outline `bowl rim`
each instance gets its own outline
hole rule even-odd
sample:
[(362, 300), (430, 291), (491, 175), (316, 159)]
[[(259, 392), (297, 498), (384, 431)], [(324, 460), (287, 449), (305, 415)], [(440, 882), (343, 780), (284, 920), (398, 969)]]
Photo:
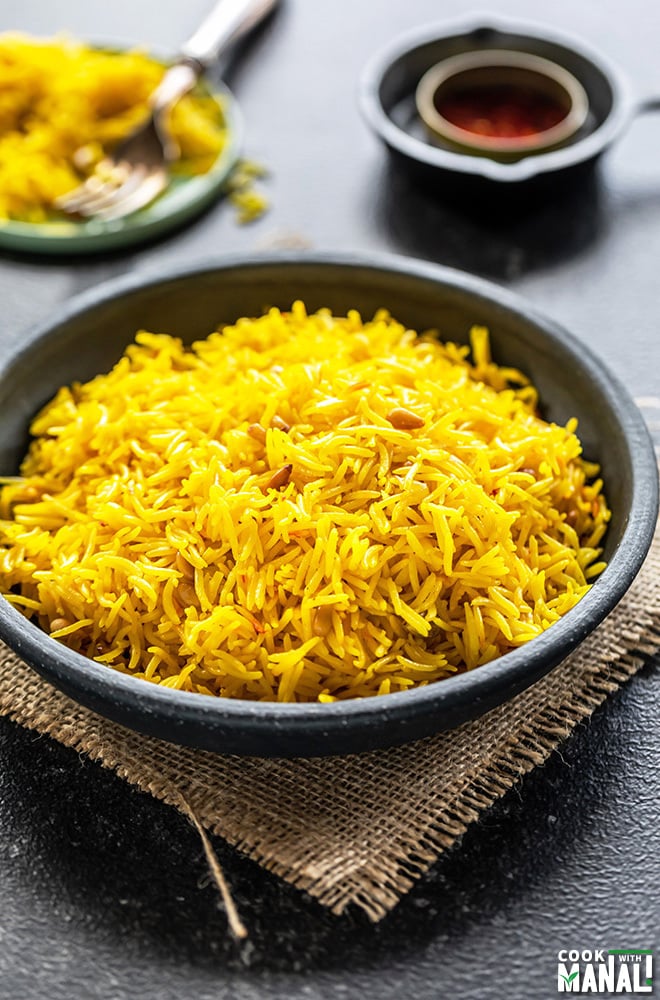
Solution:
[[(600, 52), (577, 37), (537, 22), (490, 15), (471, 15), (424, 26), (399, 35), (375, 53), (364, 67), (358, 85), (358, 101), (363, 117), (371, 129), (391, 149), (420, 164), (461, 174), (482, 177), (498, 182), (515, 184), (537, 176), (581, 164), (599, 155), (613, 142), (630, 122), (637, 107), (628, 80), (621, 71)], [(458, 37), (480, 32), (508, 33), (551, 43), (575, 53), (596, 67), (608, 81), (612, 95), (612, 106), (605, 120), (591, 133), (566, 146), (522, 158), (512, 163), (500, 162), (481, 156), (440, 148), (411, 135), (397, 125), (386, 111), (380, 99), (380, 87), (386, 75), (397, 61), (419, 48), (445, 38)]]
[[(464, 291), (480, 301), (533, 324), (550, 341), (558, 344), (583, 365), (619, 421), (630, 451), (633, 483), (631, 505), (621, 540), (594, 586), (571, 611), (537, 638), (488, 664), (486, 668), (455, 675), (435, 684), (382, 696), (324, 704), (287, 704), (216, 698), (162, 687), (98, 664), (58, 643), (4, 599), (0, 599), (0, 636), (29, 664), (69, 692), (82, 690), (98, 704), (110, 699), (131, 715), (138, 730), (137, 716), (142, 712), (172, 725), (172, 741), (178, 742), (176, 728), (189, 724), (240, 730), (264, 739), (268, 732), (286, 733), (289, 742), (316, 734), (332, 737), (374, 719), (394, 723), (428, 716), (431, 710), (460, 709), (482, 702), (491, 708), (493, 688), (512, 688), (504, 701), (543, 676), (596, 627), (617, 604), (640, 569), (653, 538), (658, 510), (658, 476), (653, 444), (641, 414), (626, 389), (590, 349), (519, 296), (487, 280), (447, 267), (387, 253), (341, 253), (317, 251), (283, 251), (265, 254), (223, 255), (114, 278), (77, 296), (45, 322), (19, 348), (0, 360), (0, 383), (71, 320), (125, 296), (179, 280), (235, 270), (320, 267), (394, 274)], [(436, 728), (451, 728), (467, 718), (465, 714), (456, 722)], [(303, 745), (295, 753), (306, 756)], [(229, 747), (225, 752), (241, 752)]]
[[(416, 88), (415, 99), (419, 115), (431, 133), (453, 144), (456, 148), (483, 154), (531, 155), (565, 142), (574, 136), (584, 124), (589, 111), (589, 101), (583, 86), (575, 75), (551, 59), (520, 51), (501, 49), (482, 49), (449, 56), (432, 65), (421, 78)], [(455, 124), (437, 109), (436, 100), (439, 90), (455, 78), (467, 73), (492, 69), (505, 72), (521, 70), (531, 75), (554, 84), (563, 91), (569, 102), (568, 109), (560, 120), (550, 128), (540, 129), (528, 135), (511, 136), (483, 135)]]

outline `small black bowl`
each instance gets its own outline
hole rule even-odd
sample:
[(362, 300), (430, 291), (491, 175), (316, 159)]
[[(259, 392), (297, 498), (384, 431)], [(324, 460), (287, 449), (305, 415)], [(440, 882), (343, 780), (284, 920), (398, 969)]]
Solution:
[[(492, 199), (507, 197), (512, 201), (527, 195), (560, 193), (564, 184), (590, 173), (602, 153), (617, 140), (636, 114), (658, 109), (660, 102), (654, 98), (643, 100), (634, 97), (625, 76), (602, 55), (581, 41), (536, 25), (492, 18), (487, 22), (473, 18), (420, 29), (402, 37), (372, 59), (362, 75), (359, 94), (361, 109), (368, 124), (394, 155), (440, 195), (457, 191)], [(483, 50), (504, 50), (520, 52), (546, 59), (570, 72), (585, 90), (590, 108), (583, 126), (562, 147), (526, 157), (507, 163), (441, 146), (429, 134), (416, 108), (415, 93), (420, 80), (430, 68), (451, 56)]]
[(601, 463), (607, 496), (613, 513), (604, 548), (608, 566), (579, 604), (537, 639), (482, 667), (416, 690), (334, 704), (272, 704), (217, 698), (168, 689), (114, 671), (71, 651), (44, 633), (5, 601), (0, 599), (0, 636), (38, 672), (77, 701), (126, 726), (169, 741), (223, 753), (269, 756), (310, 756), (357, 752), (414, 740), (474, 718), (526, 688), (552, 669), (604, 619), (630, 586), (649, 549), (657, 516), (658, 488), (654, 450), (642, 418), (628, 394), (589, 350), (518, 298), (493, 285), (456, 271), (396, 257), (359, 257), (301, 253), (216, 261), (150, 277), (138, 276), (111, 282), (80, 297), (33, 334), (20, 352), (3, 359), (0, 368), (0, 475), (15, 474), (27, 447), (29, 421), (61, 385), (109, 370), (139, 328), (171, 333), (189, 342), (240, 316), (258, 314), (270, 304), (286, 308), (299, 297), (313, 310), (326, 305), (339, 314), (356, 307), (368, 318), (382, 305), (413, 329), (437, 328), (443, 338), (465, 343), (472, 324), (488, 326), (496, 361), (523, 369), (538, 385), (546, 418), (562, 423), (576, 415), (585, 455)]

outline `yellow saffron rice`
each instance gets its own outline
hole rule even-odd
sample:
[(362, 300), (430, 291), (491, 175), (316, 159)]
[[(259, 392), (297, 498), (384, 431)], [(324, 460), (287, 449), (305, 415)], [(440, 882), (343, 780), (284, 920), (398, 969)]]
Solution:
[[(56, 216), (54, 201), (80, 184), (113, 147), (143, 121), (149, 111), (148, 100), (166, 71), (164, 66), (141, 51), (109, 52), (90, 48), (70, 38), (40, 39), (18, 34), (0, 35), (0, 218), (42, 223)], [(218, 100), (197, 91), (177, 102), (170, 115), (170, 129), (183, 157), (175, 168), (186, 175), (207, 172), (226, 144), (227, 135)]]
[(609, 514), (596, 466), (582, 459), (575, 419), (560, 427), (537, 416), (537, 393), (520, 371), (498, 367), (491, 359), (487, 330), (473, 328), (470, 349), (408, 330), (383, 311), (364, 324), (356, 311), (337, 318), (325, 309), (311, 316), (298, 301), (289, 313), (272, 309), (261, 318), (241, 320), (187, 349), (173, 337), (141, 331), (111, 372), (61, 390), (32, 423), (34, 439), (17, 481), (5, 483), (0, 499), (0, 579), (6, 598), (63, 643), (98, 661), (155, 683), (207, 694), (261, 700), (320, 702), (406, 690), (482, 665), (540, 634), (577, 603), (604, 565), (598, 557)]

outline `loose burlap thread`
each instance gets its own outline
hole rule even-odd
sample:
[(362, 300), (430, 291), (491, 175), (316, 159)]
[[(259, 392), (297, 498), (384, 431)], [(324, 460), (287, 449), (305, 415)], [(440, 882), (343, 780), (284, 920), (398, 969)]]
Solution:
[(399, 748), (338, 758), (281, 760), (230, 757), (179, 747), (134, 733), (83, 708), (46, 683), (5, 647), (0, 647), (0, 714), (86, 754), (134, 785), (180, 810), (198, 826), (212, 871), (213, 859), (205, 830), (219, 835), (244, 853), (340, 915), (351, 903), (363, 909), (374, 922), (382, 918), (479, 815), (518, 781), (521, 776), (543, 762), (580, 721), (585, 718), (660, 648), (660, 535), (657, 531), (649, 556), (627, 595), (601, 626), (555, 670), (521, 695), (477, 720), (448, 733)]

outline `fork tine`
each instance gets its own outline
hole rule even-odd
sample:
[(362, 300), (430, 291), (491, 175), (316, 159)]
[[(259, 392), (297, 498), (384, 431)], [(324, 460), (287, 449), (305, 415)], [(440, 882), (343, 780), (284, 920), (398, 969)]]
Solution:
[(86, 216), (96, 216), (101, 212), (110, 207), (118, 201), (128, 196), (140, 186), (148, 176), (148, 170), (144, 164), (138, 164), (125, 173), (125, 179), (122, 183), (106, 186), (96, 194), (88, 197), (83, 202), (78, 204), (76, 211), (80, 214)]
[(147, 170), (144, 165), (140, 164), (128, 171), (123, 171), (121, 175), (125, 178), (121, 183), (115, 182), (105, 183), (95, 191), (88, 192), (79, 198), (73, 209), (69, 208), (68, 211), (84, 217), (96, 216), (97, 212), (103, 210), (113, 204), (117, 198), (122, 198), (136, 189), (146, 176)]
[(107, 193), (116, 189), (118, 185), (124, 181), (129, 171), (126, 163), (114, 164), (108, 160), (103, 160), (97, 166), (93, 174), (83, 183), (76, 188), (55, 200), (56, 207), (70, 213), (78, 212), (84, 207), (96, 201)]
[(66, 194), (59, 197), (54, 201), (55, 207), (67, 212), (71, 213), (75, 212), (91, 198), (95, 197), (102, 191), (115, 186), (109, 181), (104, 181), (94, 173), (85, 182)]
[(162, 170), (158, 170), (146, 176), (139, 186), (130, 193), (113, 198), (111, 203), (104, 209), (94, 211), (94, 217), (104, 221), (109, 221), (121, 218), (143, 208), (156, 198), (166, 187), (168, 182), (166, 172)]

